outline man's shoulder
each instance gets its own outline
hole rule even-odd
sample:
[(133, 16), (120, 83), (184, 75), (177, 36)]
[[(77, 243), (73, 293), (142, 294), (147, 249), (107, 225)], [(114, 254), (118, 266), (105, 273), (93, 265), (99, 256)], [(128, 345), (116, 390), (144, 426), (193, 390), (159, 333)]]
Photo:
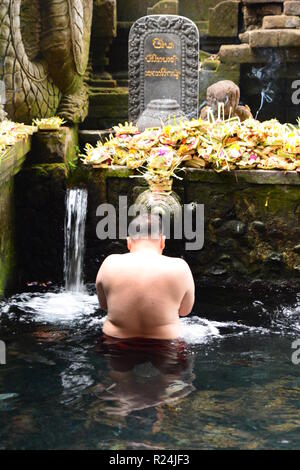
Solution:
[(174, 266), (174, 268), (177, 268), (181, 270), (185, 270), (190, 269), (188, 264), (183, 258), (175, 257), (170, 257), (164, 256), (164, 257), (166, 261)]
[(124, 255), (122, 254), (112, 254), (108, 256), (104, 259), (104, 260), (102, 264), (103, 266), (112, 264), (120, 261)]
[(120, 263), (121, 257), (124, 255), (118, 254), (112, 254), (108, 256), (107, 256), (102, 263), (99, 269), (97, 277), (97, 282), (100, 282), (100, 278), (101, 279), (117, 267)]

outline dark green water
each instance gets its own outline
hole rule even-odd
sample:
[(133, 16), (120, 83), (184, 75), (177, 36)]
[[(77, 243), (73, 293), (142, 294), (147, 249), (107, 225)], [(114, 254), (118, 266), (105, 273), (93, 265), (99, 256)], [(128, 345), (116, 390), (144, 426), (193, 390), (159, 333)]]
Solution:
[(292, 363), (292, 342), (300, 337), (300, 299), (295, 295), (278, 305), (275, 297), (258, 300), (250, 296), (246, 299), (237, 293), (198, 293), (199, 300), (193, 312), (200, 316), (184, 321), (183, 332), (187, 345), (187, 363), (183, 370), (162, 372), (149, 363), (139, 364), (130, 372), (113, 371), (109, 358), (99, 352), (99, 337), (101, 333), (101, 320), (95, 296), (60, 293), (22, 293), (0, 302), (0, 338), (7, 343), (7, 365), (0, 365), (0, 448), (7, 449), (271, 449), (300, 449), (300, 366)]

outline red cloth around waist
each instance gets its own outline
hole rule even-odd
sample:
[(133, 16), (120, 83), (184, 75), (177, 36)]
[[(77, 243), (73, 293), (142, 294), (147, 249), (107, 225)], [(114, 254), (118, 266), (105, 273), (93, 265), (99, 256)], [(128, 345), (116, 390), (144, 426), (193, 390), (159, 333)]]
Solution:
[(128, 338), (124, 339), (111, 337), (103, 333), (99, 340), (100, 352), (108, 356), (111, 360), (111, 365), (117, 370), (130, 370), (136, 365), (146, 362), (150, 362), (159, 369), (171, 373), (179, 368), (181, 370), (187, 367), (186, 343), (180, 339), (170, 340), (143, 338)]

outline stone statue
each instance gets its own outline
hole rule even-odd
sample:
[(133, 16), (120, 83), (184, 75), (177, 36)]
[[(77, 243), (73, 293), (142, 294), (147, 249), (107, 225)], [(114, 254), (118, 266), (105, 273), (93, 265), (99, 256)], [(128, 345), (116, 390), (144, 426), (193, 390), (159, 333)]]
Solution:
[(4, 81), (6, 92), (6, 98), (5, 109), (10, 119), (30, 123), (33, 118), (49, 117), (57, 114), (71, 122), (81, 122), (87, 114), (87, 94), (84, 88), (84, 77), (88, 60), (93, 4), (93, 0), (1, 0), (0, 19), (0, 57), (2, 61), (0, 65), (0, 80)]
[(252, 117), (252, 115), (249, 107), (245, 106), (239, 105), (240, 97), (240, 90), (238, 86), (233, 82), (229, 80), (222, 80), (224, 81), (219, 81), (208, 87), (206, 95), (206, 100), (207, 106), (204, 107), (201, 112), (201, 118), (206, 120), (208, 116), (208, 109), (211, 108), (215, 118), (218, 116), (218, 103), (224, 103), (224, 115), (225, 119), (231, 117), (238, 116), (242, 122), (243, 121)]

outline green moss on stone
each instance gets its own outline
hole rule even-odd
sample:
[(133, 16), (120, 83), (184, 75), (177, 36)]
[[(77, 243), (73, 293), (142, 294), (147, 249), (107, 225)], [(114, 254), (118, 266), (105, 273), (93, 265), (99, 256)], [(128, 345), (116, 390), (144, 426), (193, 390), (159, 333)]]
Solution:
[(64, 162), (66, 164), (72, 163), (78, 159), (78, 154), (77, 150), (78, 146), (78, 126), (71, 127), (63, 127), (56, 131), (42, 131), (38, 132), (33, 136), (31, 152), (27, 161), (32, 164), (47, 163), (49, 164), (54, 163), (60, 163)]
[(15, 265), (14, 248), (14, 238), (13, 215), (13, 205), (12, 201), (13, 195), (13, 179), (0, 186), (0, 297), (4, 294), (7, 287), (12, 280)]
[(66, 167), (64, 163), (55, 163), (51, 164), (42, 164), (32, 165), (31, 167), (27, 167), (25, 171), (29, 171), (34, 173), (37, 176), (45, 177), (46, 176), (50, 176), (52, 177), (57, 173), (61, 174), (63, 171), (64, 175), (66, 171)]

